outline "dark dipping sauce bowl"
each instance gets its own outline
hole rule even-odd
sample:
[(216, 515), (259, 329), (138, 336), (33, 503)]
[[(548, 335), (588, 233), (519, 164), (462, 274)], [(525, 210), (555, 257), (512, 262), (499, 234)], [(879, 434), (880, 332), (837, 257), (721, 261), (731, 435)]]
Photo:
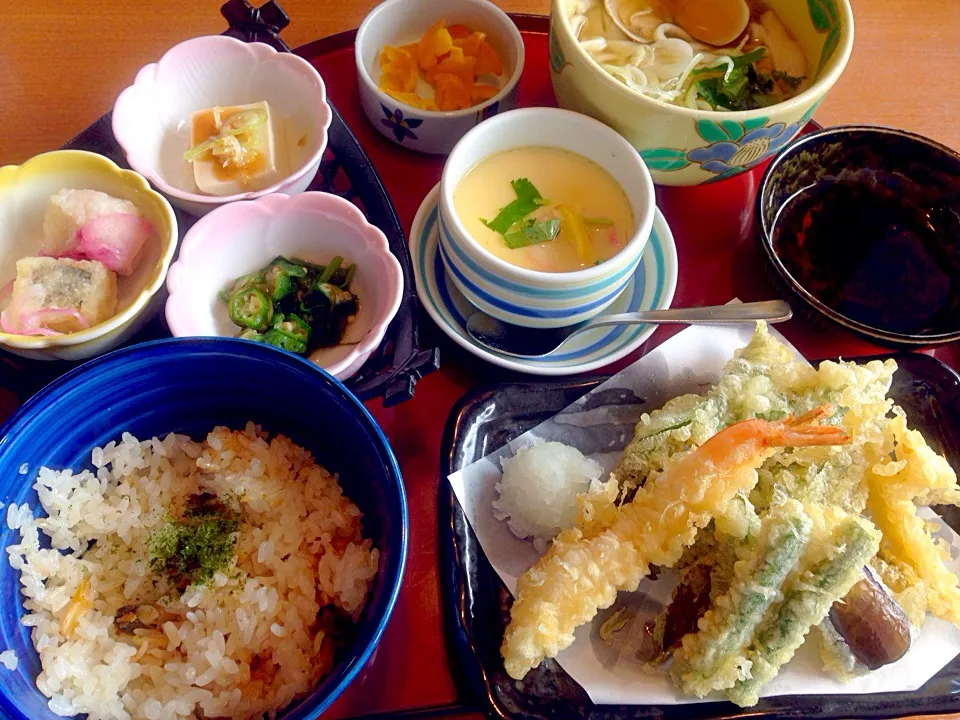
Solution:
[(837, 126), (804, 136), (774, 159), (761, 180), (756, 206), (759, 240), (779, 286), (815, 311), (873, 341), (892, 346), (930, 346), (960, 339), (960, 154), (931, 140), (904, 131), (872, 126)]

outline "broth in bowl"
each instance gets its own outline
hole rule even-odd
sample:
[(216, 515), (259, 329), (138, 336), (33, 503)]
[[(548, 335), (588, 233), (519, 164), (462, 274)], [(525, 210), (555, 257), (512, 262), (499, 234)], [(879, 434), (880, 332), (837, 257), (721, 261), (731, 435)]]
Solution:
[(592, 161), (576, 153), (553, 147), (527, 147), (502, 151), (482, 160), (463, 177), (452, 195), (455, 212), (469, 234), (482, 248), (503, 261), (523, 269), (555, 273), (573, 272), (601, 264), (621, 251), (636, 232), (636, 223), (628, 196), (611, 174)]

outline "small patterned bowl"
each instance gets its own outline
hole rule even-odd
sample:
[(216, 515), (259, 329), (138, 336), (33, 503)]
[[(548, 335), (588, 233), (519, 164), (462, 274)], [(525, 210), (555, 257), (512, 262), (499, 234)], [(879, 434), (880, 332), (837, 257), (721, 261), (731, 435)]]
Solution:
[(36, 255), (41, 245), (43, 220), (49, 198), (60, 189), (93, 189), (134, 202), (156, 229), (155, 238), (142, 250), (134, 275), (120, 278), (118, 285), (118, 310), (110, 319), (82, 331), (51, 337), (26, 336), (0, 332), (0, 346), (14, 354), (38, 360), (84, 360), (111, 350), (127, 340), (159, 310), (163, 301), (162, 286), (177, 247), (178, 237), (177, 221), (171, 205), (137, 173), (118, 167), (114, 162), (98, 154), (76, 150), (59, 150), (35, 156), (21, 165), (0, 167), (0, 265), (0, 287), (15, 279), (17, 259)]
[(816, 68), (816, 80), (795, 98), (766, 108), (742, 112), (702, 111), (672, 105), (640, 94), (609, 74), (583, 49), (574, 34), (569, 17), (581, 0), (553, 0), (549, 46), (551, 75), (559, 106), (593, 116), (617, 130), (641, 153), (658, 185), (694, 185), (718, 180), (738, 174), (772, 156), (796, 136), (843, 72), (853, 47), (854, 27), (850, 0), (767, 0), (804, 49), (810, 67)]
[[(652, 179), (641, 158), (623, 138), (605, 125), (584, 115), (553, 108), (527, 108), (503, 114), (471, 130), (457, 145), (445, 164), (440, 185), (439, 222), (439, 249), (445, 269), (455, 285), (470, 303), (486, 313), (511, 324), (539, 328), (563, 327), (573, 325), (597, 315), (620, 295), (635, 274), (652, 229), (656, 205)], [(505, 150), (532, 146), (571, 149), (602, 167), (620, 184), (631, 205), (636, 224), (635, 233), (624, 248), (612, 258), (596, 266), (574, 272), (556, 273), (529, 270), (512, 265), (490, 253), (471, 237), (455, 213), (453, 198), (456, 187), (467, 173), (486, 157)]]
[(178, 261), (170, 269), (167, 284), (170, 293), (166, 308), (166, 320), (174, 337), (195, 336), (236, 337), (240, 330), (230, 321), (225, 303), (217, 297), (219, 292), (229, 287), (238, 277), (255, 272), (280, 255), (325, 265), (336, 254), (358, 265), (351, 287), (360, 299), (360, 310), (346, 337), (353, 342), (313, 353), (312, 361), (342, 381), (353, 375), (377, 348), (398, 309), (403, 291), (403, 273), (381, 230), (368, 223), (358, 208), (348, 201), (328, 193), (308, 192), (295, 196), (275, 194), (252, 201), (234, 203), (215, 210), (196, 223), (185, 236)]
[[(367, 117), (380, 133), (400, 146), (424, 153), (448, 154), (460, 138), (481, 121), (517, 106), (517, 86), (524, 64), (524, 45), (519, 30), (506, 14), (487, 0), (445, 0), (441, 3), (431, 0), (388, 0), (377, 6), (365, 19), (356, 34), (355, 54), (361, 103)], [(504, 63), (504, 74), (508, 79), (499, 93), (484, 103), (463, 110), (450, 112), (427, 111), (411, 107), (399, 102), (379, 89), (376, 79), (379, 75), (378, 56), (383, 45), (398, 45), (416, 41), (433, 23), (442, 18), (448, 25), (463, 24), (472, 29), (486, 33), (488, 41), (495, 47)]]
[[(113, 109), (112, 130), (131, 167), (146, 177), (177, 206), (197, 216), (235, 200), (248, 200), (275, 192), (294, 194), (305, 191), (318, 171), (332, 117), (321, 76), (307, 61), (290, 53), (280, 53), (264, 43), (247, 43), (226, 36), (207, 36), (191, 39), (174, 46), (157, 62), (140, 69), (133, 84), (120, 94)], [(190, 143), (190, 119), (193, 112), (211, 107), (254, 103), (266, 100), (270, 105), (275, 129), (282, 125), (282, 143), (277, 152), (287, 157), (289, 173), (283, 180), (260, 190), (227, 196), (201, 194), (195, 183), (192, 166), (182, 158)]]

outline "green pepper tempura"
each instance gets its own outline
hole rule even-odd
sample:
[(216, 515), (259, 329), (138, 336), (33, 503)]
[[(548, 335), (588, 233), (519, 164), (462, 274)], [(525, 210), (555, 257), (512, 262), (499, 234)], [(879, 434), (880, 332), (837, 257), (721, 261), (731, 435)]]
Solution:
[(349, 289), (356, 271), (356, 264), (344, 265), (343, 257), (335, 256), (326, 266), (279, 257), (257, 272), (238, 278), (229, 290), (219, 294), (226, 303), (231, 321), (241, 329), (239, 338), (268, 344), (293, 353), (304, 355), (317, 348), (341, 344), (346, 330), (359, 310), (359, 298)]

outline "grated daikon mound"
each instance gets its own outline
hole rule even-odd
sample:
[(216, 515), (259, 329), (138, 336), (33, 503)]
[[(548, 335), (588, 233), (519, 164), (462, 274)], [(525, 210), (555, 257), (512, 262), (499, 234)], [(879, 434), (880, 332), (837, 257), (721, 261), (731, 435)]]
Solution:
[(558, 442), (544, 442), (522, 449), (511, 458), (502, 458), (503, 477), (496, 487), (500, 497), (492, 503), (498, 518), (507, 521), (512, 532), (520, 538), (533, 537), (547, 542), (562, 530), (573, 526), (577, 511), (577, 494), (588, 492), (592, 481), (597, 481), (602, 473), (602, 467), (595, 461), (586, 457), (577, 449)]

